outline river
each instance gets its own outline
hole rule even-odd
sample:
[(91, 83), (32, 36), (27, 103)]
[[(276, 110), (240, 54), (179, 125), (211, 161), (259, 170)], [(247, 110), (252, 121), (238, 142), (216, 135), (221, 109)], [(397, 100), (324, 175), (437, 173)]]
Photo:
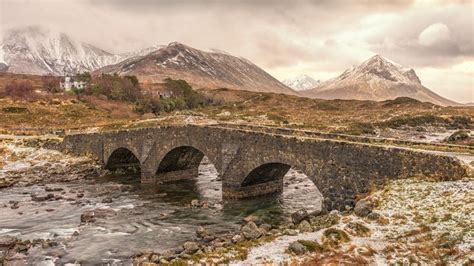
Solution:
[[(205, 158), (199, 167), (199, 176), (182, 182), (159, 185), (141, 184), (138, 176), (116, 176), (110, 175), (86, 178), (69, 182), (16, 186), (0, 189), (0, 235), (11, 235), (23, 240), (50, 239), (52, 244), (31, 248), (26, 256), (19, 256), (19, 260), (35, 265), (64, 264), (95, 264), (99, 263), (114, 264), (127, 264), (132, 262), (131, 257), (139, 252), (150, 251), (160, 252), (180, 246), (183, 242), (195, 238), (195, 230), (199, 225), (214, 233), (221, 234), (237, 232), (246, 216), (256, 215), (271, 223), (285, 220), (293, 212), (303, 207), (309, 210), (319, 209), (321, 204), (321, 196), (314, 184), (303, 174), (295, 170), (291, 169), (284, 178), (285, 188), (281, 195), (229, 203), (221, 202), (221, 182), (213, 165)], [(103, 216), (91, 223), (81, 223), (81, 214), (98, 208)], [(208, 207), (191, 208), (190, 203), (195, 199), (207, 203)], [(53, 193), (54, 197), (47, 200), (34, 200), (36, 195), (46, 195)]]

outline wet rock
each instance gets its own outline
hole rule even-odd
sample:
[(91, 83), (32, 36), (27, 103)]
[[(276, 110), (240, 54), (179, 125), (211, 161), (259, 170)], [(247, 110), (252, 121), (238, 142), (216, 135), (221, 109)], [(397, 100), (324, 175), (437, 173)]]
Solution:
[(374, 207), (372, 202), (370, 200), (366, 199), (362, 199), (357, 202), (354, 209), (354, 213), (358, 216), (361, 217), (365, 217), (371, 213)]
[(44, 188), (46, 192), (53, 192), (62, 191), (65, 189), (61, 188), (47, 187)]
[(190, 241), (183, 243), (183, 249), (184, 249), (182, 253), (191, 255), (198, 251), (199, 250), (199, 246), (198, 243)]
[(81, 223), (91, 223), (96, 221), (95, 216), (95, 215), (94, 211), (87, 211), (81, 214)]
[(214, 240), (215, 238), (216, 237), (212, 235), (208, 235), (206, 236), (202, 239), (206, 242), (210, 242)]
[(102, 203), (112, 203), (113, 202), (112, 198), (108, 197), (106, 199), (105, 197), (102, 201)]
[(261, 219), (257, 216), (253, 215), (249, 215), (242, 219), (247, 223), (250, 222), (252, 222), (256, 224), (261, 224)]
[(11, 247), (15, 245), (16, 243), (20, 242), (16, 237), (10, 236), (6, 235), (8, 236), (0, 236), (0, 247)]
[(373, 220), (377, 220), (382, 216), (377, 212), (372, 212), (368, 214), (367, 217), (368, 219)]
[(170, 261), (176, 258), (177, 256), (175, 252), (173, 251), (175, 250), (168, 250), (164, 252), (161, 257), (162, 257), (161, 259), (166, 261)]
[(35, 194), (31, 195), (31, 199), (36, 202), (40, 202), (54, 199), (55, 197), (56, 196), (52, 193), (47, 193), (49, 194)]
[(300, 209), (292, 214), (291, 217), (294, 224), (298, 224), (299, 223), (303, 220), (307, 218), (308, 218), (308, 212), (304, 209)]
[(288, 248), (289, 252), (290, 252), (297, 255), (301, 255), (305, 254), (308, 251), (306, 247), (299, 242), (297, 241), (291, 242)]
[(116, 215), (116, 213), (114, 210), (106, 209), (96, 209), (94, 210), (88, 210), (81, 214), (81, 223), (91, 223), (96, 222), (97, 219), (102, 219), (111, 217)]
[(269, 224), (261, 224), (259, 227), (259, 228), (262, 233), (266, 233), (272, 229), (272, 226)]
[(199, 238), (203, 238), (211, 234), (209, 234), (209, 233), (204, 227), (200, 226), (196, 229), (196, 236)]
[(263, 234), (254, 222), (250, 222), (248, 223), (242, 227), (241, 232), (246, 239), (256, 239), (258, 238)]
[(11, 201), (8, 203), (12, 204), (10, 206), (11, 209), (18, 209), (19, 207), (19, 202), (17, 201)]
[(208, 208), (208, 202), (206, 201), (200, 201), (197, 199), (193, 199), (190, 204), (192, 208)]
[(233, 244), (240, 242), (244, 240), (243, 236), (239, 234), (235, 235), (234, 235), (231, 240)]
[(312, 232), (313, 230), (311, 225), (308, 221), (304, 220), (297, 226), (299, 227), (297, 227), (299, 231), (304, 233), (305, 232)]
[(283, 232), (283, 234), (293, 236), (297, 235), (298, 233), (296, 230), (292, 229), (285, 229)]
[(156, 254), (152, 254), (149, 259), (150, 259), (151, 262), (155, 263), (159, 263), (160, 261), (160, 256)]

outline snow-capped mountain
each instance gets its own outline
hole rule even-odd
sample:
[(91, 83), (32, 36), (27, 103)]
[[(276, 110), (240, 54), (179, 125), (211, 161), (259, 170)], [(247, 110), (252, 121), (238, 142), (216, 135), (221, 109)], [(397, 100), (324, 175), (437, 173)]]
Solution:
[(290, 94), (296, 94), (294, 91), (283, 84), (266, 72), (248, 60), (215, 50), (207, 52), (199, 50), (177, 42), (173, 42), (167, 46), (144, 56), (132, 58), (126, 60), (115, 65), (107, 66), (94, 73), (117, 73), (121, 75), (136, 75), (142, 82), (151, 83), (160, 83), (166, 78), (181, 79), (185, 80), (197, 88), (219, 88), (223, 87), (228, 88), (262, 92), (270, 92)]
[(157, 49), (157, 47), (148, 48), (134, 53), (118, 54), (113, 54), (86, 43), (80, 42), (73, 39), (66, 34), (49, 30), (36, 26), (11, 29), (3, 33), (3, 38), (0, 43), (0, 71), (7, 71), (12, 73), (33, 74), (43, 75), (48, 74), (58, 75), (73, 74), (88, 71), (92, 71), (110, 64), (115, 64), (128, 58), (143, 55)]
[(420, 80), (413, 69), (404, 67), (379, 55), (376, 55), (359, 65), (351, 67), (337, 77), (321, 83), (318, 87), (302, 92), (302, 95), (313, 98), (332, 99), (342, 99), (373, 100), (378, 101), (397, 98), (398, 97), (408, 97), (423, 101), (445, 106), (458, 104), (438, 95), (422, 85)]
[(312, 89), (320, 85), (321, 81), (320, 80), (316, 80), (313, 78), (309, 76), (304, 74), (300, 74), (300, 75), (283, 80), (282, 83), (296, 91), (302, 91)]

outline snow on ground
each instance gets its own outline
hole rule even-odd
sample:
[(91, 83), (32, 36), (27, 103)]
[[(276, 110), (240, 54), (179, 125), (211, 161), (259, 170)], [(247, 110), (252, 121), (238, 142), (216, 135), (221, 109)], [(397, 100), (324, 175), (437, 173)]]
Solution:
[[(336, 247), (332, 247), (325, 251), (312, 253), (301, 256), (290, 255), (287, 250), (290, 243), (299, 240), (312, 240), (325, 245), (323, 233), (325, 229), (316, 232), (304, 233), (293, 236), (286, 235), (257, 247), (252, 248), (249, 252), (246, 260), (232, 262), (236, 265), (264, 264), (271, 265), (280, 265), (284, 263), (299, 263), (303, 262), (311, 264), (352, 263), (359, 263), (363, 262), (374, 265), (408, 264), (417, 263), (424, 265), (436, 264), (461, 265), (474, 260), (474, 179), (442, 182), (435, 182), (408, 179), (389, 182), (383, 189), (377, 191), (370, 196), (371, 200), (376, 204), (375, 212), (380, 214), (382, 218), (371, 220), (353, 215), (343, 215), (340, 222), (334, 228), (342, 229), (350, 235), (351, 240)], [(370, 229), (369, 235), (363, 236), (354, 234), (346, 225), (351, 222), (356, 222)]]

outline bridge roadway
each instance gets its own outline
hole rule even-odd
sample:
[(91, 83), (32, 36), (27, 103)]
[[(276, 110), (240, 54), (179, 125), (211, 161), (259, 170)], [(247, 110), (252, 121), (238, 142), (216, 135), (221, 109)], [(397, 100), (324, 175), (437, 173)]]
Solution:
[(131, 167), (140, 169), (142, 183), (162, 183), (192, 178), (198, 176), (198, 167), (203, 157), (207, 156), (214, 165), (222, 181), (223, 200), (232, 200), (282, 192), (284, 176), (290, 168), (302, 171), (317, 187), (323, 196), (325, 205), (329, 209), (343, 209), (347, 206), (353, 206), (357, 194), (367, 192), (371, 186), (381, 184), (389, 179), (422, 176), (444, 180), (456, 180), (468, 175), (467, 167), (457, 159), (449, 156), (398, 147), (330, 138), (326, 138), (320, 134), (291, 135), (291, 129), (283, 132), (276, 130), (266, 132), (262, 130), (254, 130), (250, 127), (231, 127), (219, 125), (208, 126), (193, 125), (165, 126), (151, 128), (122, 130), (99, 133), (82, 133), (66, 135), (62, 144), (62, 149), (75, 154), (92, 154), (108, 169)]

